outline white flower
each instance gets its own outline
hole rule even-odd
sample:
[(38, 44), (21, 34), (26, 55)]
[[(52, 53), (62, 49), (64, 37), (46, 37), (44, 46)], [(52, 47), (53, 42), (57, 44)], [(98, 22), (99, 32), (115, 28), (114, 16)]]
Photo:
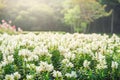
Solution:
[(61, 63), (67, 67), (71, 67), (70, 68), (74, 67), (73, 63), (72, 63), (67, 59), (63, 59)]
[(32, 55), (28, 57), (28, 61), (38, 61), (39, 57), (37, 55), (31, 54)]
[(20, 79), (21, 77), (21, 75), (17, 72), (16, 72), (13, 74), (15, 79)]
[(112, 65), (110, 66), (114, 69), (117, 69), (118, 67), (118, 63), (113, 61), (112, 60)]
[(9, 56), (7, 58), (8, 63), (12, 63), (14, 60), (13, 55)]
[(43, 45), (44, 46), (36, 46), (33, 52), (33, 53), (38, 55), (39, 56), (47, 56), (51, 57), (52, 56), (48, 51), (47, 47)]
[(5, 78), (5, 80), (14, 80), (14, 76), (12, 75), (6, 75)]
[(77, 76), (76, 72), (74, 71), (70, 72), (72, 73), (66, 73), (65, 76), (71, 78), (73, 77), (74, 78), (78, 77)]
[(43, 70), (38, 66), (36, 66), (36, 72), (39, 73)]
[(74, 71), (71, 72), (72, 77), (76, 78), (77, 76), (76, 72)]
[(91, 61), (84, 60), (83, 65), (85, 68), (89, 68), (90, 62)]
[(44, 71), (46, 71), (51, 72), (54, 68), (52, 64), (48, 64), (47, 62), (42, 62), (41, 60), (40, 65), (41, 66), (36, 67), (36, 72), (39, 72), (37, 73)]
[(66, 67), (70, 67), (71, 68), (75, 66), (70, 62), (67, 64), (66, 63)]
[(66, 53), (69, 52), (69, 49), (67, 48), (62, 47), (64, 46), (58, 46), (58, 49), (63, 56), (65, 52)]
[(66, 64), (70, 62), (68, 59), (63, 59), (62, 62), (64, 64)]
[(101, 60), (100, 59), (99, 64), (98, 63), (96, 68), (99, 69), (106, 69), (107, 68), (107, 64), (105, 60)]
[(62, 77), (62, 73), (59, 71), (55, 71), (54, 69), (53, 73), (53, 77)]
[(27, 68), (30, 68), (35, 69), (36, 68), (35, 64), (27, 64)]
[(102, 53), (95, 53), (95, 56), (96, 60), (101, 60), (105, 59), (105, 56), (102, 55)]
[(65, 75), (66, 77), (71, 78), (72, 77), (70, 73), (66, 73)]
[(30, 50), (26, 49), (23, 49), (19, 50), (19, 51), (18, 55), (21, 56), (26, 57), (31, 56), (31, 54)]
[(51, 72), (54, 68), (52, 64), (50, 64), (46, 67), (48, 72)]
[(75, 54), (70, 52), (66, 53), (65, 52), (64, 56), (66, 59), (73, 60), (75, 59)]
[(27, 80), (33, 80), (33, 75), (28, 75), (26, 76)]
[(1, 64), (3, 67), (7, 65), (9, 63), (6, 61), (2, 61)]

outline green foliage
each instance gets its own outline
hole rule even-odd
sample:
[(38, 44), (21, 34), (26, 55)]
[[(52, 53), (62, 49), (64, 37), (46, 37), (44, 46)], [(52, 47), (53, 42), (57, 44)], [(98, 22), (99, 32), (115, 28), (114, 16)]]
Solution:
[(4, 73), (8, 74), (13, 73), (16, 69), (15, 65), (9, 64), (5, 66), (4, 69)]
[(79, 27), (80, 15), (80, 7), (79, 6), (75, 6), (74, 8), (67, 10), (67, 12), (63, 15), (65, 15), (64, 19), (66, 24), (67, 23), (69, 25), (74, 26), (74, 30), (77, 31), (78, 30), (77, 27)]
[[(78, 32), (82, 32), (81, 31), (82, 28), (82, 31), (84, 31), (88, 24), (93, 21), (99, 18), (104, 16), (108, 16), (110, 13), (105, 12), (105, 6), (103, 6), (94, 0), (93, 1), (89, 0), (88, 1), (80, 0), (75, 1), (77, 0), (66, 0), (63, 6), (64, 6), (64, 17), (65, 23), (69, 24), (70, 26), (74, 27), (74, 30)], [(79, 29), (80, 27), (81, 29)]]
[(7, 0), (0, 0), (0, 10), (4, 9), (6, 6), (5, 1)]
[(52, 59), (53, 67), (54, 65), (55, 69), (60, 68), (60, 52), (56, 50), (54, 51), (53, 49), (51, 53), (53, 55), (51, 59)]
[(3, 55), (1, 51), (0, 52), (0, 61), (2, 61), (3, 57)]

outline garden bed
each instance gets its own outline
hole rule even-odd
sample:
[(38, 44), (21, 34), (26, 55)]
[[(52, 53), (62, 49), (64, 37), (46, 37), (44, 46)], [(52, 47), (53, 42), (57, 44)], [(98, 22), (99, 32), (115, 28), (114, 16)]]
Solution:
[(115, 34), (110, 37), (108, 35), (92, 34), (80, 34), (76, 33), (72, 34), (66, 33), (62, 34), (58, 33), (44, 32), (46, 33), (36, 33), (38, 34), (31, 33), (14, 35), (2, 34), (0, 34), (0, 80), (51, 80), (100, 80), (120, 80), (120, 38), (116, 35)]

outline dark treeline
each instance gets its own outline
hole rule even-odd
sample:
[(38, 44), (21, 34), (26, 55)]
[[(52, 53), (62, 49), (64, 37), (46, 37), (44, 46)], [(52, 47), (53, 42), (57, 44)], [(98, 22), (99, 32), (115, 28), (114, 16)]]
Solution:
[[(24, 30), (31, 31), (62, 31), (73, 32), (69, 26), (65, 24), (63, 18), (64, 16), (62, 12), (63, 6), (62, 8), (63, 2), (65, 0), (0, 0), (0, 20), (4, 20), (3, 19), (7, 21), (11, 20), (13, 22), (12, 25), (17, 25), (15, 26), (20, 27)], [(118, 1), (117, 0), (112, 2), (110, 1), (106, 2), (104, 2), (108, 0), (106, 0), (102, 1), (103, 0), (98, 0), (100, 3), (104, 5), (104, 4), (107, 5), (106, 10), (107, 11), (113, 10), (113, 11), (110, 16), (100, 18), (96, 20), (95, 21), (90, 23), (87, 28), (87, 33), (91, 33), (95, 32), (104, 33), (102, 32), (109, 33), (120, 33), (120, 5)]]
[(92, 33), (95, 32), (102, 33), (100, 32), (105, 33), (120, 33), (120, 2), (119, 4), (118, 0), (110, 0), (112, 1), (108, 0), (108, 3), (107, 0), (103, 0), (106, 2), (102, 3), (107, 5), (106, 10), (107, 11), (113, 10), (112, 11), (114, 12), (110, 13), (112, 14), (106, 17), (103, 17), (97, 20), (96, 20), (90, 24), (90, 26), (88, 32)]

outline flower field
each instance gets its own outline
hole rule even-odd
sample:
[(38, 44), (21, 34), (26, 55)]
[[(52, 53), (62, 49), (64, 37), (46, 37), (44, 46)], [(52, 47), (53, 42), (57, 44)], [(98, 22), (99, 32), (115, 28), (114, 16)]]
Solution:
[(113, 34), (111, 37), (105, 34), (104, 35), (96, 34), (80, 34), (76, 33), (72, 34), (66, 33), (64, 34), (47, 32), (45, 33), (40, 33), (36, 35), (36, 34), (32, 33), (24, 34), (12, 35), (4, 34), (0, 34), (0, 80), (120, 80), (120, 39), (117, 35)]

